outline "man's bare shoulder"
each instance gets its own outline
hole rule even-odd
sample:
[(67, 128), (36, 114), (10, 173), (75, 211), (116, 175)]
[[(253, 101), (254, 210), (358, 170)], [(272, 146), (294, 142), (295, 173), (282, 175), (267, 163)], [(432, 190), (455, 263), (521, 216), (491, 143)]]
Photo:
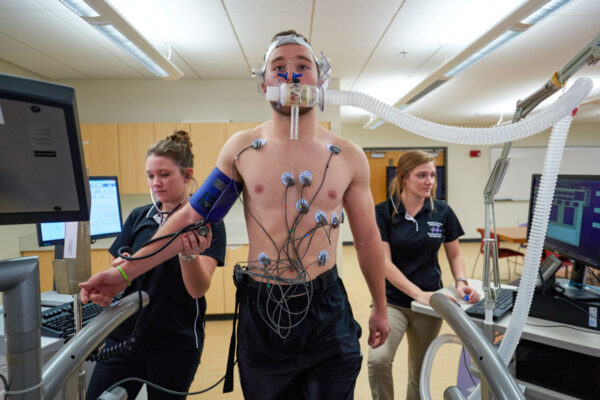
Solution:
[(227, 141), (226, 146), (230, 146), (237, 147), (241, 146), (244, 147), (250, 144), (255, 139), (263, 138), (265, 133), (266, 126), (269, 122), (265, 122), (260, 124), (255, 127), (248, 129), (241, 130), (234, 133)]
[(265, 135), (265, 126), (269, 123), (267, 122), (252, 128), (238, 131), (233, 134), (227, 141), (221, 151), (217, 164), (221, 167), (228, 167), (239, 152), (251, 145), (255, 139), (263, 139)]

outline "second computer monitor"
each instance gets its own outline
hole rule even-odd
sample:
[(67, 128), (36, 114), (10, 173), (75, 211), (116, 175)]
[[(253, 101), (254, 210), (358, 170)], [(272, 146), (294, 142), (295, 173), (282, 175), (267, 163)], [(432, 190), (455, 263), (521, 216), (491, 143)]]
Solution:
[[(545, 248), (574, 261), (578, 265), (600, 268), (600, 175), (559, 175), (557, 180), (555, 193), (551, 208), (545, 243)], [(532, 215), (541, 179), (541, 175), (533, 175), (532, 180), (529, 214), (529, 226), (531, 226)]]
[[(91, 199), (90, 226), (90, 235), (92, 240), (102, 238), (118, 236), (121, 231), (122, 225), (122, 220), (117, 176), (91, 176), (89, 180)], [(65, 222), (56, 222), (54, 223), (43, 223), (37, 224), (38, 242), (39, 246), (46, 246), (64, 243), (65, 227)]]

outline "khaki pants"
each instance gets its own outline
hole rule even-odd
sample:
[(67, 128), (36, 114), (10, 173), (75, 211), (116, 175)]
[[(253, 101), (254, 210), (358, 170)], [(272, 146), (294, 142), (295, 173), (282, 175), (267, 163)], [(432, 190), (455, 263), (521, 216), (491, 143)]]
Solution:
[(425, 353), (429, 345), (438, 334), (442, 324), (442, 319), (414, 312), (406, 308), (388, 305), (387, 310), (391, 327), (391, 331), (384, 345), (375, 349), (369, 347), (368, 364), (369, 381), (373, 400), (393, 400), (394, 396), (392, 366), (395, 354), (405, 333), (408, 339), (408, 371), (407, 400), (420, 400), (419, 383), (421, 366)]

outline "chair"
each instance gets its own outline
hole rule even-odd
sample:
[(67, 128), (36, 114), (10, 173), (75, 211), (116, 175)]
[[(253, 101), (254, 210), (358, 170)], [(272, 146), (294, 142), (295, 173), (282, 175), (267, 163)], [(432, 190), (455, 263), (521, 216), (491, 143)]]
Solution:
[[(512, 262), (514, 266), (514, 272), (518, 275), (516, 270), (517, 266), (517, 257), (521, 257), (524, 262), (524, 253), (508, 248), (502, 247), (498, 247), (498, 258), (507, 258), (508, 274), (508, 281), (511, 281), (511, 270), (510, 266), (511, 262), (511, 258), (513, 258)], [(471, 278), (473, 278), (479, 256), (484, 253), (484, 240), (485, 230), (481, 228), (477, 228), (477, 230), (481, 236), (481, 242), (480, 249), (474, 262), (471, 274)], [(495, 236), (493, 232), (490, 232), (490, 237), (492, 240)]]

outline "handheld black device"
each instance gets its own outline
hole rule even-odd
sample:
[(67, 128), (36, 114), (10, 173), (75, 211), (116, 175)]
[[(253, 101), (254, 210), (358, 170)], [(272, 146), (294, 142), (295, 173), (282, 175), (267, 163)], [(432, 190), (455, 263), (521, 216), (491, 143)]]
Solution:
[(544, 292), (551, 288), (555, 282), (555, 274), (558, 269), (562, 266), (562, 261), (557, 257), (553, 255), (549, 255), (543, 262), (540, 267), (538, 276), (535, 287), (536, 290)]

